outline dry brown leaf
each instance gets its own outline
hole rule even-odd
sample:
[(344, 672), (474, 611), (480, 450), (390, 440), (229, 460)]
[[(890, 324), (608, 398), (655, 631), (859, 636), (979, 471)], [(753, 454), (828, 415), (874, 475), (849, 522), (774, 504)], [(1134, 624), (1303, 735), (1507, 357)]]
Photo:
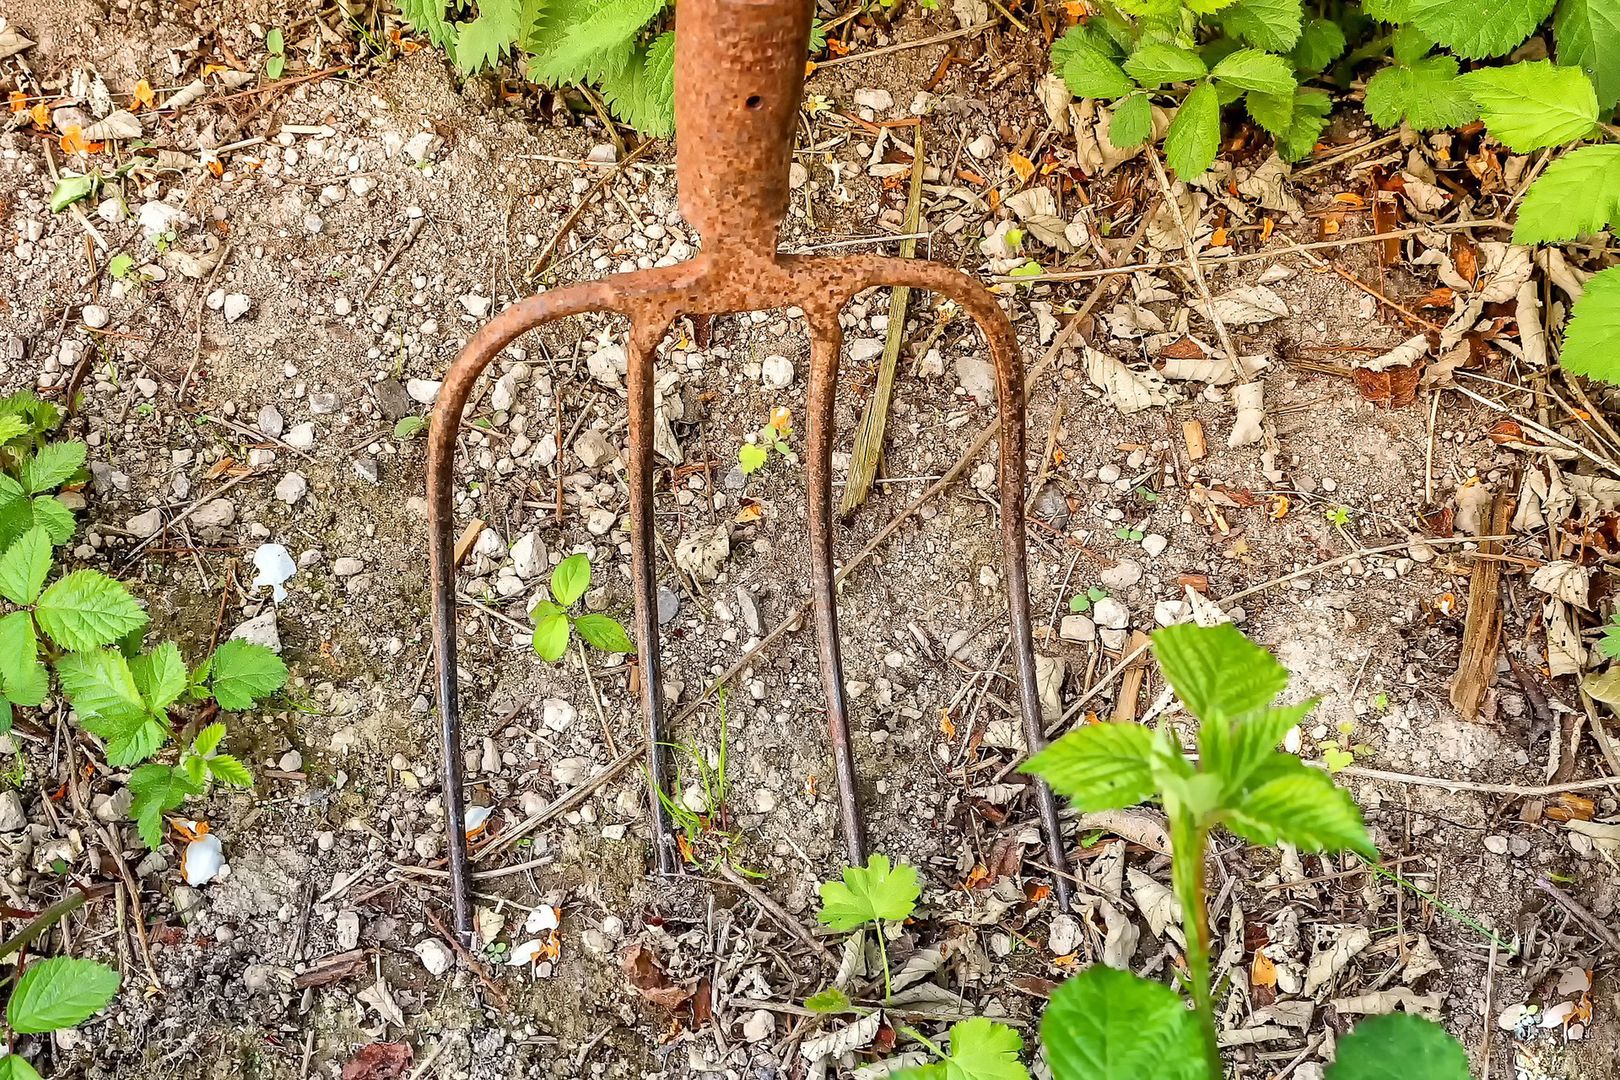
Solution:
[(413, 1058), (413, 1051), (409, 1043), (403, 1042), (375, 1042), (362, 1047), (342, 1069), (341, 1080), (400, 1080), (405, 1077)]
[(669, 979), (652, 951), (639, 944), (632, 944), (621, 953), (621, 969), (632, 986), (641, 996), (650, 1001), (672, 1011), (693, 995), (691, 991), (675, 984)]

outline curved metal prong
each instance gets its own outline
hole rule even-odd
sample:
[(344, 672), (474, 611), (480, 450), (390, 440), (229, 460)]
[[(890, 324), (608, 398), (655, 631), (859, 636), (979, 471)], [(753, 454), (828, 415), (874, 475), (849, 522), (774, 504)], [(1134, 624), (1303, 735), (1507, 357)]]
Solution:
[(840, 358), (841, 328), (835, 311), (810, 321), (811, 355), (806, 434), (807, 511), (815, 630), (819, 668), (827, 705), (828, 729), (840, 806), (840, 822), (849, 861), (856, 866), (866, 863), (866, 836), (857, 793), (837, 619), (831, 511), (831, 446), (835, 427), (834, 402)]
[(661, 674), (655, 552), (655, 511), (653, 503), (653, 398), (656, 350), (667, 326), (639, 321), (632, 326), (627, 363), (629, 438), (628, 486), (631, 529), (633, 586), (635, 593), (634, 619), (641, 685), (641, 701), (646, 724), (649, 810), (657, 871), (661, 876), (680, 873), (681, 862), (674, 844), (670, 818), (659, 793), (669, 791), (663, 725), (663, 688)]

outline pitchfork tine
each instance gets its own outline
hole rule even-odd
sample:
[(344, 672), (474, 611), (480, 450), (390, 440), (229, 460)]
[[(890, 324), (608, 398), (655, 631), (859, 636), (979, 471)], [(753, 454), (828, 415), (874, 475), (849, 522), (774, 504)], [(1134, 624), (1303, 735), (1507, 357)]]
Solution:
[(653, 395), (655, 354), (665, 328), (640, 321), (632, 326), (626, 380), (629, 393), (629, 460), (628, 476), (635, 606), (634, 619), (641, 680), (641, 702), (646, 725), (649, 811), (657, 871), (661, 876), (680, 873), (669, 816), (660, 794), (668, 790), (663, 725), (663, 698), (657, 613), (657, 580), (655, 556), (655, 514), (653, 496)]
[(820, 673), (826, 699), (829, 737), (838, 792), (841, 826), (850, 863), (864, 866), (867, 850), (864, 823), (857, 792), (838, 630), (831, 517), (831, 448), (835, 425), (834, 411), (842, 330), (835, 311), (818, 318), (810, 316), (811, 358), (807, 407), (806, 458), (807, 510), (815, 631)]

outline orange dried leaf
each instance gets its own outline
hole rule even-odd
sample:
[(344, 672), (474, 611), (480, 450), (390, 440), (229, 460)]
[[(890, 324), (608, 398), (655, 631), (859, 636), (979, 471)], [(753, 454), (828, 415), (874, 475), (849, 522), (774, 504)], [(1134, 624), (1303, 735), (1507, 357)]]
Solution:
[(1228, 240), (1228, 232), (1225, 226), (1217, 229), (1212, 233), (1210, 242), (1212, 247), (1223, 247), (1227, 246)]
[(1275, 988), (1277, 980), (1277, 972), (1274, 962), (1263, 952), (1256, 952), (1251, 967), (1251, 985)]
[(1021, 181), (1027, 182), (1035, 172), (1035, 165), (1027, 157), (1013, 152), (1009, 157), (1009, 164)]
[(210, 76), (231, 70), (225, 65), (213, 64), (208, 64), (203, 67), (201, 74), (204, 79)]
[(142, 106), (149, 109), (155, 107), (155, 96), (154, 91), (148, 80), (142, 78), (135, 86), (132, 96), (132, 111), (138, 111)]
[(1274, 230), (1276, 222), (1274, 218), (1266, 217), (1262, 221), (1261, 238), (1262, 242), (1269, 240)]
[(943, 736), (947, 739), (954, 739), (957, 734), (957, 728), (950, 716), (948, 709), (942, 708), (940, 710), (939, 728)]
[(28, 110), (27, 101), (27, 97), (21, 90), (12, 90), (9, 95), (9, 99), (10, 112), (14, 114)]
[(103, 149), (103, 144), (98, 142), (88, 142), (83, 138), (81, 126), (71, 125), (59, 139), (59, 144), (63, 152), (70, 155), (95, 153)]
[(47, 104), (42, 101), (33, 105), (29, 111), (33, 123), (40, 128), (48, 128), (50, 124), (50, 110)]
[(827, 38), (827, 50), (835, 56), (842, 56), (847, 55), (850, 51), (850, 46), (846, 44), (843, 40), (836, 38)]
[(780, 436), (784, 436), (792, 431), (792, 411), (789, 407), (781, 406), (774, 406), (770, 411), (769, 425)]
[(1270, 497), (1270, 508), (1268, 515), (1272, 520), (1279, 521), (1286, 517), (1290, 508), (1290, 500), (1284, 495), (1275, 495)]
[(1365, 204), (1365, 200), (1359, 194), (1348, 192), (1342, 192), (1333, 196), (1333, 201), (1355, 207), (1360, 207)]

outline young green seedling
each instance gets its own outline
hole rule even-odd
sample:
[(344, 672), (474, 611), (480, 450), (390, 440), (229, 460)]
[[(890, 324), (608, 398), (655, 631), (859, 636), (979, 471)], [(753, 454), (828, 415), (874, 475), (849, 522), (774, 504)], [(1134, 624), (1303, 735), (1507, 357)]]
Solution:
[(1107, 591), (1097, 586), (1092, 586), (1084, 593), (1077, 593), (1069, 599), (1069, 610), (1075, 614), (1086, 614), (1098, 602), (1108, 597)]
[(870, 923), (876, 933), (879, 953), (884, 972), (885, 1000), (890, 996), (891, 981), (883, 922), (904, 920), (913, 913), (920, 891), (917, 874), (914, 868), (903, 863), (891, 866), (889, 859), (880, 853), (869, 856), (866, 867), (848, 866), (842, 870), (842, 880), (825, 882), (820, 889), (821, 908), (817, 917), (821, 923), (839, 931), (857, 930)]
[(540, 600), (531, 611), (535, 626), (531, 640), (534, 651), (547, 662), (557, 662), (566, 652), (571, 628), (587, 643), (600, 650), (612, 653), (629, 653), (635, 650), (622, 624), (612, 617), (601, 614), (570, 615), (568, 609), (580, 600), (588, 589), (591, 576), (591, 566), (587, 556), (581, 553), (567, 557), (554, 569), (550, 583), (551, 600)]
[(738, 456), (739, 467), (745, 476), (758, 471), (766, 465), (773, 449), (786, 460), (793, 461), (795, 456), (787, 440), (792, 434), (791, 411), (784, 407), (774, 407), (769, 422), (757, 432), (756, 441), (746, 442), (739, 447)]
[(267, 34), (265, 40), (266, 50), (268, 54), (265, 65), (266, 76), (271, 80), (278, 80), (284, 72), (286, 60), (285, 53), (285, 44), (283, 32), (278, 28), (272, 28)]

